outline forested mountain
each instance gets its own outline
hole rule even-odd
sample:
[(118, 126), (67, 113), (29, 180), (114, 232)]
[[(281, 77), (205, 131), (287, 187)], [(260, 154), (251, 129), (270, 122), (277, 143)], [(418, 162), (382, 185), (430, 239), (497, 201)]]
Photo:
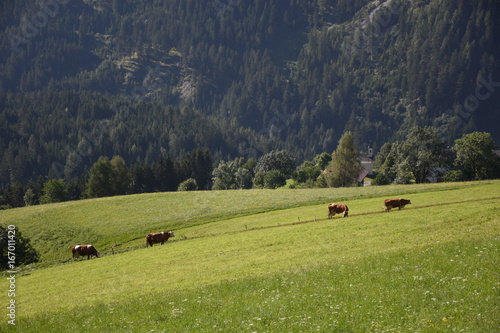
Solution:
[(215, 161), (238, 157), (257, 157), (274, 149), (287, 149), (299, 162), (324, 151), (332, 152), (344, 131), (352, 131), (359, 148), (371, 144), (377, 149), (386, 142), (403, 139), (412, 126), (434, 126), (448, 145), (465, 133), (475, 130), (491, 132), (499, 143), (500, 104), (500, 1), (493, 0), (137, 0), (5, 0), (0, 3), (0, 184), (34, 180), (39, 176), (77, 178), (102, 156), (121, 155), (127, 163), (153, 162), (163, 155), (179, 158), (196, 148), (208, 148)]

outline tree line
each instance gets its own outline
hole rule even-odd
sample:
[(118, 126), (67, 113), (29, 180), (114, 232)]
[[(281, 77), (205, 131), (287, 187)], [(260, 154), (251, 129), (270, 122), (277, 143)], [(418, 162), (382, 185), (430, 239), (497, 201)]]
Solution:
[[(290, 187), (342, 187), (359, 185), (357, 177), (362, 168), (352, 132), (345, 132), (341, 138), (335, 151), (331, 154), (325, 152), (317, 155), (310, 161), (304, 161), (298, 168), (293, 158), (287, 151), (273, 151), (262, 156), (257, 160), (240, 157), (230, 161), (220, 161), (216, 168), (212, 169), (213, 160), (208, 150), (196, 149), (181, 160), (173, 160), (167, 155), (150, 164), (135, 164), (128, 168), (123, 158), (117, 155), (112, 158), (102, 157), (92, 165), (88, 177), (75, 180), (52, 179), (45, 181), (40, 177), (38, 182), (23, 186), (19, 182), (0, 191), (0, 209), (98, 197), (173, 190), (186, 191), (202, 189), (223, 190), (257, 188), (275, 188), (283, 186), (290, 177), (293, 181)], [(452, 147), (446, 148), (442, 139), (438, 137), (436, 129), (415, 127), (410, 131), (405, 140), (384, 144), (374, 162), (376, 177), (371, 184), (378, 185), (393, 183), (429, 182), (432, 177), (440, 177), (445, 181), (481, 180), (500, 177), (500, 157), (494, 152), (498, 147), (488, 132), (472, 132), (456, 140)], [(29, 239), (15, 228), (16, 249), (15, 266), (39, 262), (40, 255), (32, 246)], [(14, 264), (9, 261), (8, 248), (9, 232), (7, 227), (0, 225), (0, 247), (2, 251), (0, 258), (0, 270), (6, 270)]]
[[(343, 135), (332, 153), (321, 153), (297, 166), (296, 160), (287, 150), (274, 150), (255, 159), (242, 157), (216, 162), (208, 149), (196, 149), (176, 161), (167, 155), (162, 155), (155, 162), (134, 164), (129, 167), (121, 156), (116, 155), (110, 159), (105, 156), (100, 157), (91, 167), (87, 175), (76, 179), (52, 179), (46, 180), (40, 177), (37, 183), (31, 182), (25, 186), (18, 182), (0, 190), (0, 207), (4, 209), (9, 208), (73, 200), (131, 194), (171, 191), (210, 190), (227, 190), (261, 188), (275, 189), (287, 185), (291, 188), (318, 187), (347, 187), (360, 185), (360, 175), (363, 169), (360, 158), (363, 154), (357, 148), (353, 133), (347, 130)], [(498, 147), (489, 133), (481, 132), (473, 132), (465, 135), (455, 141), (453, 146), (447, 147), (434, 127), (413, 127), (404, 140), (383, 144), (373, 163), (374, 174), (373, 185), (422, 183), (436, 181), (462, 181), (500, 178), (500, 157), (494, 152)]]
[(378, 172), (372, 184), (377, 185), (392, 184), (408, 184), (412, 182), (423, 183), (431, 180), (440, 181), (462, 181), (500, 178), (500, 156), (494, 151), (498, 149), (490, 133), (482, 132), (471, 132), (454, 141), (453, 146), (446, 146), (444, 141), (438, 136), (438, 132), (435, 128), (429, 127), (422, 128), (416, 127), (410, 131), (405, 140), (384, 144), (374, 162), (374, 168)]

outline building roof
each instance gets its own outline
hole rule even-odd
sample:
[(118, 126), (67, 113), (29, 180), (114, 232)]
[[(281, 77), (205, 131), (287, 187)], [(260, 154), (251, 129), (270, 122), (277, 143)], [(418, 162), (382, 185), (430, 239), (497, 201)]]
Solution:
[(367, 175), (368, 175), (370, 171), (363, 169), (360, 173), (357, 180), (358, 182), (362, 182)]

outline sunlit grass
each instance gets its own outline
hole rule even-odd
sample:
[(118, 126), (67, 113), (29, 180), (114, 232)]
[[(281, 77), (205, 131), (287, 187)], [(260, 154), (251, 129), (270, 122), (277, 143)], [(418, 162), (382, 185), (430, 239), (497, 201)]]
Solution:
[(495, 274), (498, 264), (498, 239), (448, 243), (419, 248), (412, 251), (399, 251), (373, 255), (351, 262), (335, 261), (316, 266), (288, 269), (260, 276), (226, 280), (207, 285), (201, 283), (194, 290), (182, 289), (152, 290), (144, 289), (141, 295), (128, 298), (126, 302), (121, 301), (99, 302), (50, 315), (41, 313), (33, 317), (20, 318), (20, 327), (28, 328), (32, 331), (44, 331), (56, 328), (66, 332), (82, 330), (89, 332), (144, 332), (145, 326), (156, 332), (299, 332), (319, 331), (362, 332), (428, 332), (441, 331), (494, 332), (500, 322), (498, 318), (498, 278)]
[[(326, 205), (313, 200), (302, 192), (304, 206), (298, 208), (285, 194), (296, 195), (296, 190), (270, 191), (276, 197), (274, 201), (263, 208), (249, 206), (233, 215), (220, 197), (212, 212), (226, 217), (218, 221), (188, 223), (185, 228), (176, 229), (176, 237), (164, 245), (93, 259), (22, 270), (17, 277), (18, 330), (25, 332), (61, 331), (112, 332), (191, 332), (299, 332), (310, 331), (331, 332), (426, 332), (441, 331), (492, 332), (498, 325), (499, 291), (500, 191), (499, 182), (442, 186), (428, 185), (421, 188), (429, 191), (411, 193), (412, 204), (400, 211), (382, 213), (382, 200), (387, 196), (399, 197), (406, 187), (387, 187), (389, 194), (379, 194), (383, 187), (370, 192), (349, 190), (343, 200), (348, 203), (352, 213), (349, 218), (326, 219)], [(123, 233), (144, 229), (147, 217), (132, 223), (134, 211), (139, 205), (131, 196), (97, 200), (103, 211), (88, 212), (93, 217), (120, 213), (118, 201), (130, 205)], [(45, 214), (58, 221), (64, 220), (56, 212), (71, 215), (84, 202), (48, 206), (47, 212), (38, 211), (38, 220), (47, 221)], [(142, 197), (138, 196), (145, 211), (167, 193)], [(233, 191), (233, 202), (243, 202), (252, 191)], [(60, 222), (53, 225), (39, 225), (39, 232), (49, 232), (65, 225)], [(88, 235), (103, 235), (114, 226), (110, 223)], [(26, 226), (38, 223), (31, 209), (26, 209), (32, 219)], [(74, 221), (66, 226), (68, 232), (79, 224)], [(6, 303), (6, 295), (1, 294), (0, 301)], [(79, 223), (89, 217), (76, 217)], [(250, 209), (262, 210), (256, 213), (249, 213)]]
[[(369, 206), (356, 207), (356, 200), (384, 196), (397, 197), (431, 191), (443, 191), (457, 189), (467, 189), (476, 193), (461, 192), (462, 198), (473, 197), (479, 194), (485, 196), (478, 187), (487, 183), (467, 183), (433, 184), (331, 189), (261, 190), (209, 191), (160, 193), (146, 194), (87, 200), (29, 207), (0, 211), (0, 218), (3, 224), (16, 224), (26, 236), (30, 237), (34, 245), (41, 253), (43, 261), (60, 261), (68, 259), (68, 246), (87, 242), (94, 245), (103, 253), (117, 252), (144, 246), (144, 236), (150, 232), (170, 230), (180, 231), (195, 227), (272, 211), (279, 211), (292, 208), (301, 207), (300, 211), (294, 212), (293, 221), (325, 218), (325, 205), (332, 202), (352, 201), (352, 214), (368, 210), (380, 210), (382, 204), (378, 201)], [(486, 192), (499, 187), (499, 182), (493, 182), (482, 191)], [(274, 219), (268, 219), (269, 226), (275, 223)], [(424, 197), (422, 203), (430, 204)], [(301, 209), (305, 206), (311, 206), (306, 209)]]

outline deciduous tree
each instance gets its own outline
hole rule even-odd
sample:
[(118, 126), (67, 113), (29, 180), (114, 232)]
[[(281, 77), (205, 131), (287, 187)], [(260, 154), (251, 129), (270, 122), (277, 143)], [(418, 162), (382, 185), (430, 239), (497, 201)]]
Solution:
[(275, 189), (282, 186), (286, 185), (286, 177), (281, 171), (277, 170), (272, 170), (268, 172), (267, 172), (264, 177), (264, 187), (270, 189)]
[(478, 180), (499, 177), (500, 159), (494, 152), (497, 147), (490, 133), (477, 132), (464, 135), (462, 138), (455, 140), (455, 145), (451, 148), (456, 152), (455, 164), (462, 169), (465, 179), (470, 180)]
[(279, 170), (286, 177), (290, 177), (295, 169), (295, 163), (293, 158), (290, 153), (284, 150), (278, 151), (273, 150), (259, 158), (258, 162), (254, 169), (255, 173), (261, 172), (266, 173), (272, 170)]
[(431, 127), (413, 127), (409, 133), (405, 141), (400, 145), (396, 145), (397, 151), (397, 179), (402, 177), (406, 180), (400, 182), (404, 182), (408, 179), (407, 175), (411, 175), (416, 183), (422, 183), (427, 181), (430, 176), (434, 173), (435, 169), (443, 164), (443, 158), (444, 144), (442, 140), (438, 137), (437, 130)]
[(127, 194), (130, 188), (131, 184), (131, 178), (124, 159), (120, 156), (114, 156), (110, 162), (111, 166), (111, 181), (112, 191), (114, 195), (122, 195)]
[(58, 180), (52, 179), (45, 183), (42, 190), (44, 194), (40, 198), (40, 203), (44, 204), (49, 203), (62, 202), (67, 200), (68, 195), (65, 189), (65, 185), (62, 179)]
[(92, 198), (110, 196), (114, 195), (114, 192), (112, 182), (112, 167), (110, 162), (107, 157), (101, 157), (98, 161), (94, 163), (90, 170), (90, 175), (85, 193), (86, 197)]

